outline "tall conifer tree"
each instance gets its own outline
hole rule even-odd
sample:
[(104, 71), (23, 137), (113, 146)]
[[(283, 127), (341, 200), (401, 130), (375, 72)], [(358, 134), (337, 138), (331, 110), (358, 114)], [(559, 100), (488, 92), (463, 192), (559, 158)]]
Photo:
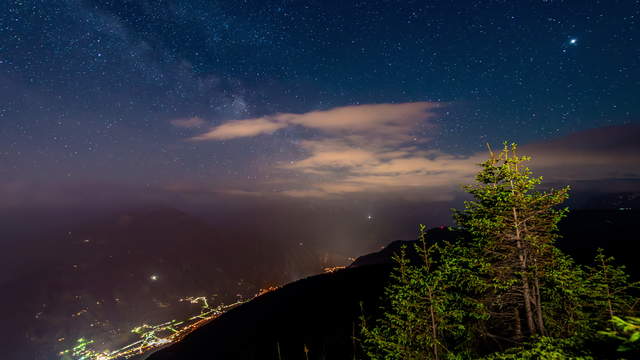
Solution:
[(372, 359), (555, 359), (564, 358), (591, 359), (593, 355), (608, 354), (606, 335), (622, 343), (619, 348), (627, 353), (636, 351), (640, 338), (637, 326), (638, 283), (631, 282), (624, 269), (613, 265), (612, 259), (599, 252), (593, 267), (581, 267), (554, 245), (558, 223), (567, 211), (558, 207), (568, 198), (568, 187), (556, 190), (539, 191), (537, 187), (543, 179), (533, 176), (525, 164), (530, 158), (518, 155), (516, 144), (506, 145), (498, 154), (491, 151), (489, 159), (482, 163), (474, 184), (464, 187), (473, 197), (461, 211), (453, 211), (460, 231), (458, 240), (426, 244), (422, 225), (416, 252), (424, 260), (416, 265), (403, 256), (396, 257), (397, 266), (385, 295), (387, 302), (384, 315), (368, 327), (363, 318), (362, 334), (365, 352)]
[(542, 179), (534, 176), (524, 163), (531, 158), (518, 155), (516, 144), (509, 145), (505, 144), (503, 150), (498, 153), (490, 152), (490, 158), (481, 164), (482, 169), (476, 177), (476, 183), (464, 188), (475, 198), (465, 203), (465, 210), (454, 213), (459, 226), (470, 232), (482, 257), (490, 264), (488, 276), (493, 289), (487, 298), (487, 305), (492, 314), (494, 324), (510, 332), (509, 337), (518, 342), (527, 336), (546, 334), (543, 304), (540, 295), (541, 280), (549, 266), (554, 260), (552, 245), (556, 235), (557, 224), (564, 215), (564, 211), (556, 208), (568, 198), (568, 188), (543, 192), (536, 190)]

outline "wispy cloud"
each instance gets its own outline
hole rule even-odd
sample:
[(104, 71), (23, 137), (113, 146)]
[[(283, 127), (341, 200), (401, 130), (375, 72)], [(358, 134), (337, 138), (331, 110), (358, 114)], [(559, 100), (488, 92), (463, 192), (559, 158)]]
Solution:
[(289, 126), (300, 126), (317, 130), (326, 134), (374, 135), (378, 135), (395, 141), (408, 139), (410, 129), (434, 116), (432, 110), (440, 106), (436, 103), (426, 102), (416, 102), (414, 103), (361, 105), (339, 107), (327, 110), (310, 112), (301, 114), (283, 113), (255, 118), (230, 121), (210, 129), (206, 132), (192, 138), (192, 140), (223, 140), (269, 134)]
[(463, 181), (474, 172), (473, 159), (461, 158), (435, 151), (425, 151), (423, 145), (429, 138), (424, 136), (425, 132), (435, 131), (435, 126), (431, 120), (436, 116), (434, 110), (443, 104), (428, 102), (414, 103), (361, 105), (340, 107), (327, 110), (296, 114), (283, 113), (257, 118), (229, 121), (193, 138), (193, 140), (223, 140), (269, 134), (286, 127), (299, 126), (316, 131), (314, 138), (297, 142), (297, 146), (306, 155), (298, 161), (277, 164), (276, 168), (297, 176), (290, 177), (297, 180), (289, 181), (290, 188), (280, 194), (296, 197), (329, 197), (366, 192), (408, 191), (427, 188), (456, 188), (453, 178)]
[(625, 125), (591, 129), (570, 134), (566, 136), (542, 142), (530, 144), (522, 147), (522, 152), (532, 156), (532, 168), (539, 171), (544, 175), (546, 180), (557, 182), (588, 181), (597, 181), (609, 179), (640, 179), (640, 125)]
[[(437, 129), (432, 120), (436, 116), (435, 109), (444, 105), (427, 102), (398, 104), (382, 104), (349, 106), (300, 114), (278, 114), (257, 118), (228, 121), (197, 136), (192, 140), (224, 140), (270, 134), (287, 127), (298, 126), (313, 130), (314, 136), (294, 143), (304, 155), (300, 160), (276, 163), (273, 168), (282, 175), (271, 180), (277, 194), (300, 198), (334, 198), (354, 195), (395, 196), (425, 200), (450, 200), (460, 189), (461, 184), (470, 183), (478, 169), (478, 164), (487, 158), (484, 151), (464, 157), (429, 148), (429, 140), (437, 136)], [(637, 139), (640, 134), (640, 126), (627, 126), (584, 131), (551, 141), (530, 144), (522, 147), (522, 153), (533, 156), (532, 168), (538, 173), (543, 173), (548, 181), (569, 183), (577, 181), (622, 178), (640, 178), (640, 150)], [(274, 194), (274, 191), (258, 191), (258, 193)]]
[(251, 137), (263, 134), (270, 134), (279, 129), (286, 127), (288, 125), (283, 122), (278, 122), (268, 118), (257, 118), (253, 119), (237, 120), (228, 122), (213, 128), (203, 134), (191, 138), (191, 140), (197, 141), (210, 140), (223, 140), (246, 137)]
[(306, 191), (296, 191), (289, 193), (298, 196), (308, 195), (317, 197), (323, 195), (328, 197), (360, 193), (380, 194), (385, 193), (421, 193), (421, 198), (450, 198), (462, 183), (469, 181), (476, 170), (476, 165), (480, 160), (479, 156), (459, 157), (435, 151), (422, 151), (410, 148), (404, 151), (390, 151), (386, 148), (371, 147), (367, 150), (345, 149), (333, 149), (319, 150), (317, 146), (310, 156), (298, 162), (283, 166), (288, 169), (312, 175), (317, 175), (316, 180), (305, 184)]
[(198, 128), (204, 126), (206, 123), (206, 121), (199, 117), (193, 117), (189, 118), (184, 118), (174, 119), (170, 121), (171, 124), (176, 127), (183, 128)]

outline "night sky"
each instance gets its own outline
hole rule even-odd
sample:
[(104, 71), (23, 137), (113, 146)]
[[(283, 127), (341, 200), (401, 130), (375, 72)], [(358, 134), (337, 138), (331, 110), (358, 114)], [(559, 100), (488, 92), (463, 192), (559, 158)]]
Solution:
[(3, 1), (0, 8), (0, 194), (7, 199), (3, 205), (65, 204), (82, 188), (88, 194), (132, 192), (157, 197), (207, 193), (239, 196), (346, 199), (350, 196), (418, 192), (447, 183), (462, 183), (475, 169), (466, 168), (470, 156), (484, 149), (486, 143), (498, 144), (506, 140), (524, 144), (537, 143), (589, 129), (638, 123), (640, 108), (640, 3), (636, 1), (539, 1), (525, 2), (485, 1), (434, 2), (416, 1), (91, 1)]
[(487, 154), (486, 144), (499, 148), (504, 140), (518, 142), (522, 153), (532, 156), (534, 174), (544, 176), (544, 186), (572, 185), (570, 207), (629, 207), (619, 200), (640, 199), (640, 1), (488, 1), (186, 1), (1, 0), (0, 5), (0, 248), (0, 288), (3, 325), (0, 340), (12, 359), (49, 359), (81, 336), (108, 343), (137, 324), (164, 321), (179, 313), (174, 306), (183, 296), (221, 294), (234, 301), (238, 292), (253, 293), (262, 286), (288, 282), (322, 271), (323, 266), (342, 265), (395, 239), (414, 239), (418, 222), (431, 227), (451, 224), (451, 207), (459, 207), (465, 197), (460, 185), (470, 182)]

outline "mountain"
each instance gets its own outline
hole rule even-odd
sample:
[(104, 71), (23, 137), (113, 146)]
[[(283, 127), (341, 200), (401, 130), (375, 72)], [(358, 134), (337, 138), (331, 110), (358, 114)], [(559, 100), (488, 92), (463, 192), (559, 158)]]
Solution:
[(591, 262), (595, 254), (597, 248), (603, 248), (606, 254), (614, 256), (619, 264), (624, 264), (627, 268), (628, 272), (637, 279), (640, 279), (640, 266), (638, 262), (637, 251), (631, 251), (639, 246), (638, 241), (640, 218), (640, 209), (619, 208), (617, 209), (599, 209), (577, 210), (571, 211), (569, 215), (559, 223), (559, 231), (562, 236), (558, 241), (558, 246), (564, 251), (570, 254), (580, 263), (586, 264)]
[(364, 311), (370, 312), (376, 309), (388, 274), (391, 267), (387, 265), (370, 265), (365, 267), (349, 269), (315, 276), (295, 282), (259, 297), (246, 304), (233, 309), (188, 336), (182, 341), (149, 357), (150, 360), (191, 359), (305, 359), (305, 348), (309, 359), (342, 359), (351, 358), (357, 345), (352, 340), (354, 333), (358, 331), (358, 318), (361, 313), (360, 302), (366, 304)]
[[(388, 245), (379, 251), (358, 257), (349, 267), (352, 268), (375, 264), (387, 264), (391, 265), (394, 263), (393, 258), (394, 254), (399, 253), (403, 247), (406, 249), (406, 254), (409, 259), (415, 262), (420, 261), (420, 259), (413, 249), (414, 249), (415, 240), (398, 240), (392, 242)], [(428, 241), (449, 241), (463, 236), (463, 234), (451, 228), (444, 227), (430, 229), (427, 233), (427, 237)]]
[[(293, 283), (259, 297), (226, 313), (187, 336), (184, 340), (149, 356), (148, 360), (211, 359), (221, 360), (232, 359), (272, 359), (276, 360), (352, 359), (358, 356), (358, 344), (353, 340), (358, 334), (359, 317), (363, 312), (369, 316), (376, 315), (380, 310), (380, 300), (393, 265), (391, 258), (401, 247), (406, 245), (408, 256), (418, 260), (411, 250), (416, 241), (396, 241), (380, 251), (360, 257), (348, 268), (337, 272), (310, 277)], [(628, 242), (633, 241), (639, 213), (635, 211), (609, 210), (575, 211), (561, 223), (561, 230), (564, 236), (558, 243), (559, 247), (577, 257), (578, 261), (588, 263), (599, 246), (607, 249), (608, 253), (631, 265), (634, 254), (628, 250)], [(445, 229), (433, 229), (426, 235), (430, 241), (441, 241), (456, 236), (456, 232)], [(639, 274), (636, 267), (630, 266), (630, 270), (637, 278)]]

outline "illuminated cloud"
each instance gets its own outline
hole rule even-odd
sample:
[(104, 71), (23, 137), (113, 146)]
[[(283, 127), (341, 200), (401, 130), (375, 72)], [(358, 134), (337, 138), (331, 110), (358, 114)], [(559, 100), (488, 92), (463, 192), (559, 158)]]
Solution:
[(407, 131), (434, 116), (432, 110), (440, 106), (436, 103), (426, 102), (413, 102), (415, 103), (361, 105), (340, 107), (324, 111), (315, 111), (299, 115), (293, 114), (280, 114), (280, 119), (288, 123), (315, 129), (331, 133), (349, 132), (354, 134), (363, 133), (371, 134), (372, 133), (383, 134), (387, 136), (407, 135)]
[(277, 168), (286, 172), (283, 177), (291, 179), (286, 189), (279, 194), (294, 197), (310, 197), (314, 198), (331, 197), (360, 193), (375, 193), (437, 189), (441, 198), (443, 194), (451, 194), (460, 182), (469, 178), (475, 170), (473, 160), (466, 158), (461, 159), (435, 151), (425, 151), (421, 145), (429, 140), (423, 133), (436, 129), (431, 120), (435, 115), (434, 110), (443, 104), (428, 102), (413, 103), (356, 105), (298, 114), (283, 113), (257, 118), (229, 121), (191, 139), (194, 140), (224, 140), (268, 134), (289, 126), (298, 126), (317, 131), (313, 140), (301, 140), (296, 144), (305, 156), (298, 161), (277, 164)]
[(522, 152), (532, 156), (531, 167), (545, 176), (545, 180), (557, 182), (588, 181), (597, 181), (609, 179), (640, 179), (640, 125), (623, 125), (591, 129), (570, 134), (566, 136), (548, 141), (530, 144), (522, 147)]
[(305, 172), (317, 173), (319, 171), (330, 169), (356, 168), (368, 165), (373, 165), (379, 162), (378, 155), (375, 149), (368, 148), (364, 148), (339, 141), (329, 139), (329, 140), (304, 141), (299, 144), (310, 155), (304, 159), (290, 165), (286, 165), (287, 168), (298, 170)]
[[(451, 200), (463, 184), (471, 182), (479, 169), (478, 164), (487, 158), (485, 151), (466, 156), (459, 156), (428, 148), (429, 140), (437, 136), (436, 128), (431, 120), (435, 115), (433, 110), (443, 105), (427, 102), (398, 104), (383, 104), (348, 106), (299, 114), (279, 114), (257, 118), (229, 121), (193, 138), (193, 140), (224, 140), (270, 134), (285, 127), (298, 126), (316, 131), (313, 137), (295, 143), (303, 155), (298, 161), (288, 161), (276, 164), (274, 170), (280, 173), (280, 178), (272, 179), (270, 184), (281, 190), (268, 189), (254, 192), (258, 194), (281, 195), (298, 198), (335, 198), (360, 195), (375, 196), (392, 196), (423, 200)], [(533, 156), (532, 169), (538, 174), (543, 174), (547, 182), (571, 183), (576, 181), (621, 178), (640, 178), (640, 146), (637, 141), (640, 136), (640, 126), (620, 126), (584, 131), (550, 141), (521, 146), (521, 153)]]
[(205, 120), (202, 119), (198, 117), (192, 117), (190, 118), (183, 118), (171, 120), (170, 123), (175, 126), (181, 128), (198, 128), (206, 124)]
[(264, 118), (260, 118), (241, 120), (230, 121), (219, 126), (213, 128), (209, 131), (203, 134), (193, 137), (192, 140), (200, 141), (207, 140), (223, 140), (246, 137), (251, 137), (263, 134), (270, 134), (279, 129), (286, 127), (287, 123), (278, 122), (266, 117)]
[(404, 140), (408, 139), (408, 131), (417, 125), (434, 116), (431, 110), (438, 107), (438, 103), (424, 102), (417, 102), (413, 103), (360, 105), (340, 107), (327, 110), (310, 112), (301, 114), (283, 113), (251, 119), (233, 120), (212, 128), (208, 131), (191, 139), (196, 140), (224, 140), (268, 134), (289, 126), (299, 126), (318, 130), (323, 133), (332, 134), (344, 133), (373, 135), (375, 134), (398, 140), (400, 136)]
[[(469, 156), (457, 156), (435, 150), (427, 151), (398, 142), (395, 147), (390, 144), (353, 144), (344, 138), (334, 139), (309, 142), (302, 142), (301, 146), (309, 152), (309, 156), (296, 163), (282, 165), (286, 168), (308, 174), (317, 174), (316, 181), (310, 181), (301, 189), (292, 194), (299, 196), (332, 197), (359, 194), (393, 194), (397, 196), (407, 195), (425, 200), (449, 200), (460, 190), (460, 185), (472, 182), (474, 176), (479, 170), (478, 164), (487, 158), (487, 153), (483, 151)], [(602, 191), (603, 184), (614, 181), (640, 181), (640, 125), (625, 125), (581, 131), (548, 141), (527, 144), (520, 147), (520, 154), (533, 156), (530, 166), (536, 174), (544, 176), (545, 183), (558, 185), (577, 184), (583, 189), (587, 186), (592, 186), (594, 190)], [(336, 154), (344, 154), (341, 158)]]
[[(388, 193), (421, 193), (420, 198), (439, 199), (450, 199), (459, 188), (460, 184), (470, 181), (477, 170), (476, 164), (481, 160), (478, 156), (464, 157), (457, 157), (437, 152), (432, 152), (429, 157), (417, 150), (413, 153), (409, 152), (387, 152), (383, 151), (371, 152), (366, 154), (343, 152), (346, 156), (338, 162), (324, 152), (316, 152), (309, 157), (297, 163), (291, 164), (287, 168), (310, 174), (323, 175), (321, 180), (307, 184), (309, 194), (315, 197), (322, 195), (327, 197), (361, 193), (379, 194)], [(305, 192), (300, 191), (293, 194), (301, 197)]]

